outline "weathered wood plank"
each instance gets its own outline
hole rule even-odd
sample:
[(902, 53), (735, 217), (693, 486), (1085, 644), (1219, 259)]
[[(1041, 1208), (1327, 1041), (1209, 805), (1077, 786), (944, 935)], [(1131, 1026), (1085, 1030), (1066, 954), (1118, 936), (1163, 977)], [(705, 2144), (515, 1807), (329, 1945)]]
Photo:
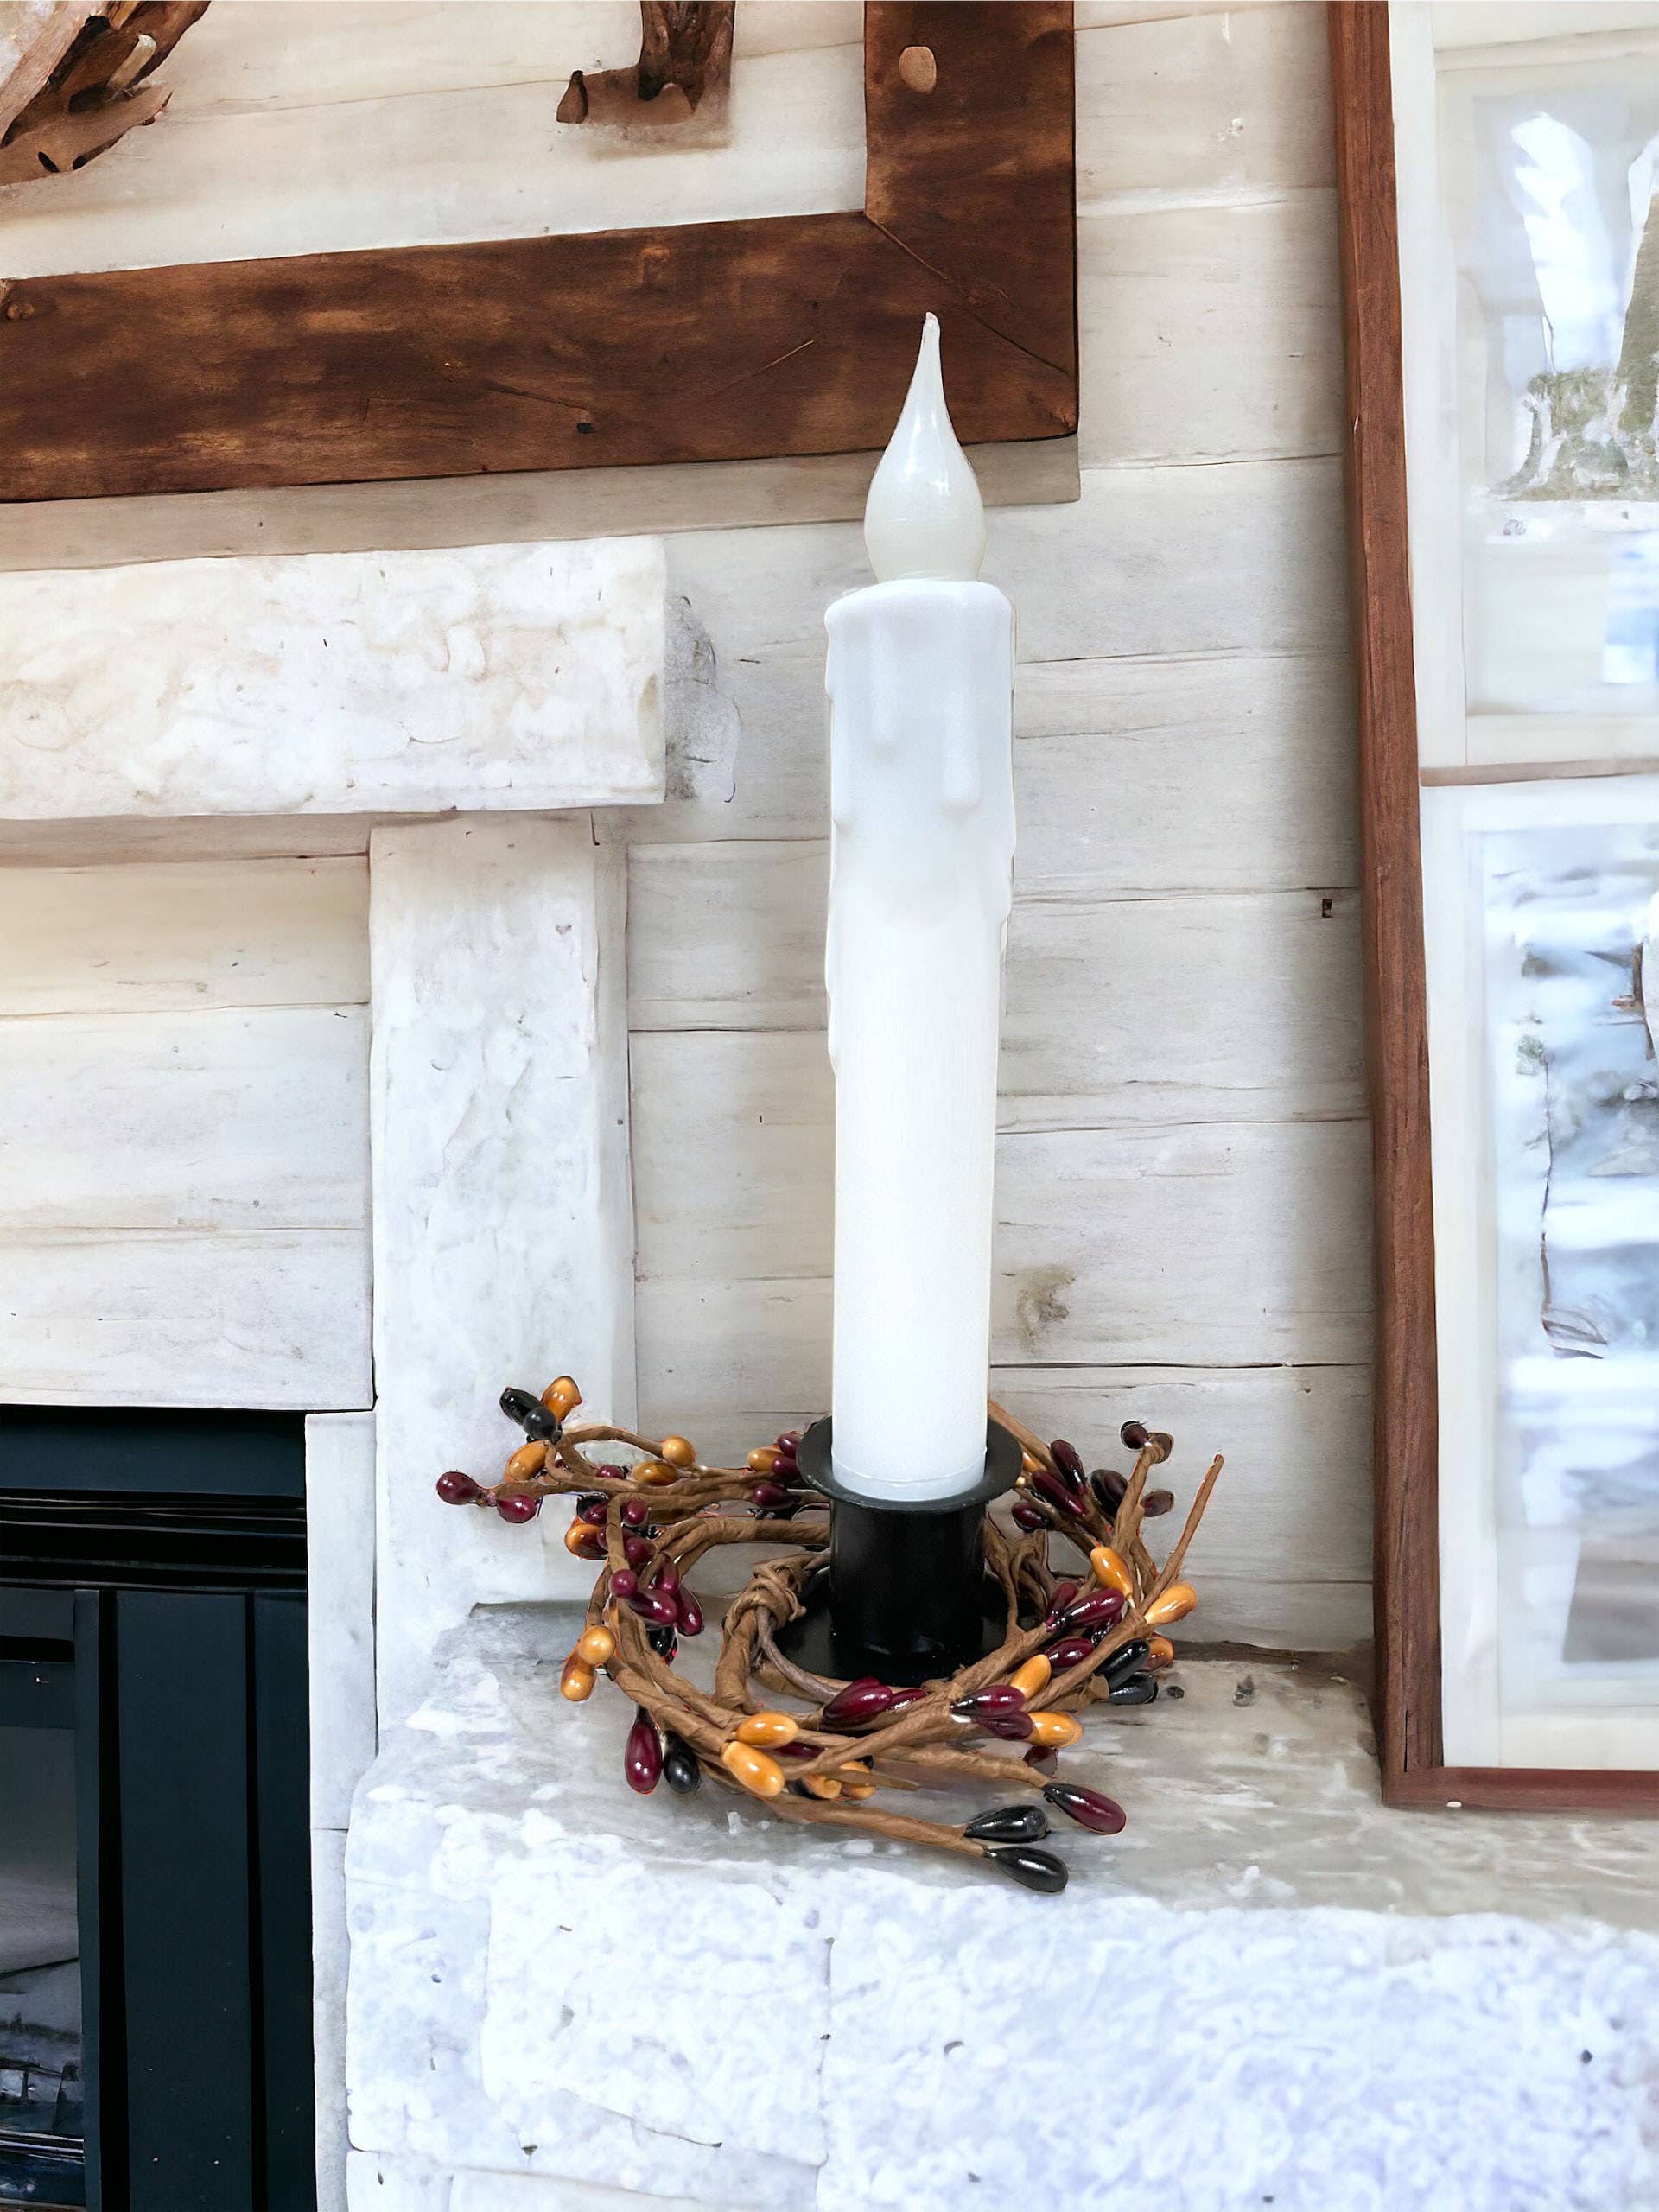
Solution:
[[(1156, 1362), (1190, 1365), (1359, 1360), (1369, 1344), (1366, 1129), (1358, 1121), (1014, 1130), (999, 1139), (995, 1358), (1019, 1363)], [(831, 1097), (822, 1044), (808, 1033), (791, 1037), (721, 1035), (633, 1039), (637, 1271), (642, 1281), (760, 1281), (827, 1276), (832, 1260), (832, 1186), (826, 1166)]]
[(205, 1011), (267, 1006), (345, 1006), (367, 1003), (367, 869), (359, 859), (184, 862), (63, 868), (0, 867), (0, 1016)]
[(1227, 1465), (1189, 1559), (1201, 1605), (1188, 1633), (1206, 1639), (1249, 1639), (1280, 1648), (1342, 1649), (1368, 1637), (1370, 1624), (1370, 1428), (1371, 1391), (1369, 1368), (1361, 1365), (1205, 1370), (1157, 1369), (1000, 1369), (993, 1375), (993, 1391), (1046, 1437), (1066, 1436), (1084, 1452), (1089, 1465), (1128, 1468), (1116, 1433), (1124, 1419), (1137, 1418), (1174, 1434), (1177, 1448), (1167, 1474), (1177, 1499), (1176, 1517), (1148, 1530), (1156, 1551), (1168, 1540), (1213, 1453), (1223, 1452)]
[[(100, 566), (120, 562), (279, 553), (402, 550), (860, 518), (878, 454), (874, 452), (635, 468), (518, 472), (499, 477), (467, 477), (207, 493), (185, 499), (165, 494), (39, 503), (0, 503), (0, 569)], [(1079, 495), (1076, 436), (979, 447), (972, 455), (982, 496), (989, 505), (1072, 501)]]
[(269, 556), (0, 575), (0, 630), (11, 642), (0, 698), (0, 814), (12, 819), (301, 813), (551, 808), (653, 798), (661, 790), (664, 569), (658, 540), (627, 537), (599, 543), (478, 547), (394, 554)]
[(368, 1219), (367, 1021), (364, 1009), (267, 1007), (209, 1013), (143, 1013), (0, 1020), (0, 1236), (67, 1230), (195, 1232), (202, 1236), (365, 1229)]
[[(1352, 887), (1357, 877), (1351, 674), (1344, 655), (1334, 653), (1068, 659), (1020, 664), (1015, 687), (1016, 887), (1022, 893), (1106, 897), (1172, 892)], [(823, 837), (828, 810), (822, 644), (716, 655), (708, 695), (694, 702), (701, 715), (734, 715), (739, 724), (728, 781), (721, 790), (688, 800), (671, 791), (663, 808), (600, 819), (601, 834), (634, 844)], [(671, 691), (669, 724), (671, 755), (690, 734), (677, 696)], [(682, 587), (696, 588), (670, 543), (670, 561)]]
[(986, 575), (1008, 589), (1017, 606), (1021, 660), (1193, 653), (1289, 653), (1343, 650), (1347, 641), (1340, 466), (1333, 458), (1242, 463), (1219, 469), (1201, 465), (1084, 469), (1076, 524), (1062, 534), (1038, 511), (1008, 510), (993, 518)]
[[(1134, 1414), (1170, 1428), (1178, 1440), (1173, 1480), (1182, 1504), (1214, 1450), (1229, 1461), (1193, 1560), (1201, 1606), (1191, 1630), (1205, 1640), (1244, 1640), (1278, 1649), (1347, 1649), (1369, 1630), (1369, 1367), (1038, 1369), (1021, 1365), (993, 1369), (993, 1392), (1045, 1433), (1070, 1435), (1096, 1464), (1120, 1464), (1108, 1448), (1122, 1421)], [(807, 1282), (642, 1283), (638, 1303), (641, 1418), (648, 1429), (692, 1433), (705, 1455), (735, 1464), (750, 1446), (826, 1410), (830, 1393), (830, 1286)]]
[[(265, 35), (234, 5), (199, 26), (219, 47), (197, 57), (186, 40), (167, 69), (173, 98), (159, 123), (47, 190), (0, 186), (1, 268), (13, 278), (346, 252), (377, 248), (594, 232), (857, 209), (864, 184), (862, 64), (855, 48), (757, 56), (742, 69), (729, 143), (663, 144), (618, 162), (552, 118), (571, 68), (594, 60), (577, 10), (560, 38), (562, 8), (513, 8), (547, 59), (540, 74), (496, 82), (467, 70), (471, 82), (374, 90), (381, 50), (397, 42), (378, 5), (322, 10), (340, 27), (321, 54), (310, 99), (293, 99), (292, 72), (306, 67), (306, 41)], [(228, 41), (241, 50), (286, 51), (290, 96), (231, 93)], [(638, 18), (611, 47), (610, 64), (638, 54)], [(356, 57), (360, 90), (342, 66), (332, 81), (321, 73), (342, 54)], [(471, 41), (452, 16), (448, 39), (458, 56)]]
[[(1357, 899), (1351, 891), (1303, 890), (1230, 896), (1160, 896), (1111, 900), (1017, 897), (1009, 931), (1001, 1080), (1004, 1127), (1345, 1117), (1363, 1112)], [(822, 978), (826, 860), (822, 843), (801, 843), (638, 847), (631, 855), (630, 1024), (634, 1032), (822, 1030), (826, 1016)]]
[(1108, 662), (1076, 660), (1023, 665), (1016, 682), (1016, 893), (1024, 895), (1106, 898), (1154, 893), (1351, 887), (1358, 880), (1351, 671), (1341, 654), (1287, 658), (1257, 656)]
[[(958, 430), (971, 441), (1068, 435), (1077, 423), (1071, 10), (1058, 0), (919, 10), (893, 0), (868, 10), (865, 55), (867, 194), (871, 211), (429, 245), (25, 278), (11, 285), (0, 334), (0, 493), (31, 499), (863, 450), (884, 442), (910, 375), (918, 317), (939, 310)], [(896, 74), (899, 51), (917, 36), (933, 46), (952, 99), (919, 109)]]
[(245, 1408), (312, 1411), (361, 1408), (371, 1400), (367, 1228), (305, 1229), (246, 1233), (153, 1232), (88, 1230), (0, 1236), (0, 1395), (16, 1402)]
[(1079, 308), (1083, 344), (1080, 429), (1084, 464), (1336, 454), (1340, 448), (1340, 321), (1333, 192), (1320, 188), (1268, 203), (1144, 210), (1132, 207), (1084, 217), (1079, 223)]
[(1085, 209), (1110, 195), (1218, 200), (1307, 186), (1328, 186), (1334, 181), (1332, 105), (1320, 10), (1305, 3), (1202, 10), (1161, 5), (1145, 18), (1082, 28), (1077, 40), (1078, 204)]

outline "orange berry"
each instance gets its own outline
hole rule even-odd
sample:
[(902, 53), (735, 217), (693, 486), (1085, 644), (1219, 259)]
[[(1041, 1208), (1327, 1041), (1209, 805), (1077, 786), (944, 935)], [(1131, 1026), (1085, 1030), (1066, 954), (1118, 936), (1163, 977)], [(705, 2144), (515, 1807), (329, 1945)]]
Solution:
[(1116, 1590), (1127, 1599), (1132, 1600), (1135, 1595), (1134, 1580), (1127, 1563), (1117, 1551), (1110, 1546), (1100, 1545), (1093, 1548), (1090, 1553), (1090, 1566), (1097, 1581), (1103, 1586)]
[(1146, 1621), (1153, 1626), (1164, 1626), (1182, 1618), (1194, 1609), (1198, 1602), (1197, 1595), (1190, 1585), (1179, 1581), (1170, 1585), (1146, 1610)]
[(506, 1463), (503, 1479), (511, 1482), (526, 1482), (543, 1471), (547, 1457), (547, 1445), (543, 1440), (527, 1441), (512, 1453)]
[(578, 1640), (575, 1649), (578, 1656), (589, 1667), (597, 1668), (606, 1665), (615, 1654), (615, 1638), (608, 1629), (597, 1625), (586, 1630)]
[(741, 1786), (760, 1797), (769, 1798), (780, 1795), (785, 1785), (784, 1769), (763, 1751), (734, 1740), (723, 1747), (721, 1759)]
[(675, 1466), (665, 1465), (659, 1461), (643, 1461), (636, 1465), (632, 1471), (632, 1479), (638, 1484), (646, 1486), (663, 1486), (672, 1484), (678, 1479), (679, 1470)]
[(658, 1448), (658, 1457), (675, 1467), (684, 1468), (694, 1465), (696, 1461), (696, 1446), (685, 1437), (671, 1435), (663, 1440)]
[(750, 1471), (761, 1475), (770, 1474), (776, 1466), (779, 1455), (774, 1447), (766, 1446), (754, 1448), (747, 1453), (747, 1465)]
[(746, 1717), (739, 1725), (736, 1732), (738, 1740), (747, 1745), (767, 1748), (778, 1747), (794, 1742), (799, 1732), (799, 1725), (793, 1716), (775, 1711), (764, 1711)]
[(564, 1537), (565, 1548), (575, 1556), (591, 1561), (597, 1561), (604, 1557), (603, 1540), (599, 1530), (579, 1520), (573, 1520), (567, 1528)]
[(1045, 1471), (1043, 1461), (1028, 1450), (1022, 1448), (1021, 1460), (1022, 1471), (1029, 1475)]
[(1046, 1656), (1039, 1652), (1024, 1662), (1010, 1677), (1011, 1685), (1019, 1690), (1028, 1700), (1039, 1694), (1046, 1686), (1052, 1675), (1052, 1663)]
[(568, 1376), (561, 1376), (554, 1380), (542, 1394), (542, 1403), (562, 1419), (582, 1402), (582, 1394), (575, 1380)]
[(804, 1777), (803, 1785), (810, 1796), (824, 1800), (832, 1800), (842, 1796), (843, 1785), (840, 1781), (829, 1775), (814, 1775)]
[(1175, 1648), (1170, 1639), (1160, 1634), (1154, 1634), (1148, 1638), (1148, 1665), (1152, 1668), (1164, 1668), (1173, 1663), (1175, 1655)]
[(877, 1786), (872, 1782), (848, 1782), (843, 1786), (843, 1794), (848, 1799), (859, 1800), (867, 1799), (875, 1794)]
[(573, 1652), (565, 1662), (562, 1673), (560, 1685), (561, 1694), (567, 1700), (575, 1702), (583, 1701), (592, 1695), (596, 1679), (594, 1670), (583, 1662), (578, 1652)]
[(1045, 1749), (1063, 1748), (1077, 1743), (1084, 1734), (1081, 1724), (1071, 1715), (1059, 1712), (1041, 1711), (1029, 1714), (1032, 1726), (1031, 1743)]

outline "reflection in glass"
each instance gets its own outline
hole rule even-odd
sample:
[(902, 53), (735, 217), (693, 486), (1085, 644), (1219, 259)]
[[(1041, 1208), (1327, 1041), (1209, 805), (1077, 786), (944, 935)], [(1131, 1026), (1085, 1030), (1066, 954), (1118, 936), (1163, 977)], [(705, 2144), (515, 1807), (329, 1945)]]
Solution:
[(69, 1728), (0, 1726), (0, 2204), (38, 2208), (83, 2205), (80, 1991), (76, 1892), (74, 1742)]
[(1659, 829), (1637, 824), (1579, 829), (1550, 825), (1482, 836), (1491, 1146), (1497, 1258), (1500, 1701), (1507, 1713), (1659, 1705), (1659, 1077), (1643, 988), (1659, 1012), (1659, 971), (1644, 977), (1643, 946), (1659, 883)]
[(1456, 326), (1458, 406), (1464, 483), (1465, 681), (1471, 713), (1659, 714), (1659, 222), (1653, 199), (1659, 172), (1659, 39), (1641, 39), (1615, 60), (1586, 64), (1558, 47), (1545, 60), (1459, 71), (1443, 83), (1442, 136), (1458, 277)]

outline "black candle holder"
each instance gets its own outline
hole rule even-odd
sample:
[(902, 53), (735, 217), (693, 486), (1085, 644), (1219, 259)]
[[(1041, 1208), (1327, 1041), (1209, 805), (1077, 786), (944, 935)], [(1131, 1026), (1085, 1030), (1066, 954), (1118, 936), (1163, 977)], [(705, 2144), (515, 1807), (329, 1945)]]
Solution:
[(898, 1687), (948, 1676), (998, 1648), (1007, 1633), (1006, 1600), (983, 1565), (983, 1526), (988, 1505), (1014, 1487), (1021, 1470), (1021, 1446), (1009, 1431), (989, 1421), (984, 1475), (966, 1497), (916, 1500), (876, 1499), (845, 1489), (833, 1473), (831, 1420), (824, 1417), (804, 1433), (798, 1455), (803, 1480), (831, 1501), (830, 1557), (801, 1592), (806, 1611), (777, 1632), (778, 1647), (798, 1665), (826, 1677), (850, 1681), (868, 1675)]

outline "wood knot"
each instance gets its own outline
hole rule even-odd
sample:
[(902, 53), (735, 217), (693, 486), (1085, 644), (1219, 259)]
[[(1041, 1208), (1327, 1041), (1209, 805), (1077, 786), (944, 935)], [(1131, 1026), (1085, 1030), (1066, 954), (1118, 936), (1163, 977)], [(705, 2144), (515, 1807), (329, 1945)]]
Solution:
[(920, 93), (930, 93), (935, 89), (938, 79), (938, 65), (932, 50), (926, 45), (916, 44), (906, 47), (900, 54), (898, 66), (900, 80), (912, 91)]

